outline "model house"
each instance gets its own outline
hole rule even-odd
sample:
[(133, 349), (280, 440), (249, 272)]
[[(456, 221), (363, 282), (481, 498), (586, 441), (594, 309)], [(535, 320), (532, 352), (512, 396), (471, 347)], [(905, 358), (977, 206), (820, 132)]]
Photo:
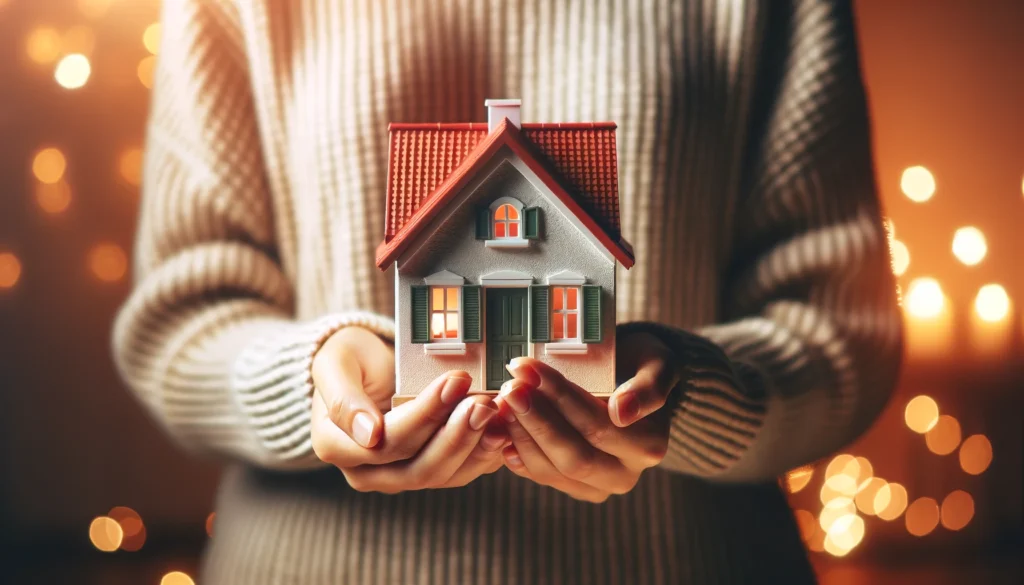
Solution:
[(376, 255), (379, 268), (395, 267), (397, 404), (414, 396), (445, 370), (467, 370), (474, 378), (471, 392), (496, 391), (510, 376), (504, 366), (514, 357), (529, 355), (551, 364), (572, 380), (595, 394), (610, 394), (615, 386), (615, 284), (617, 263), (628, 269), (634, 263), (632, 248), (620, 235), (615, 123), (521, 123), (520, 100), (487, 100), (488, 123), (390, 124), (385, 237)]

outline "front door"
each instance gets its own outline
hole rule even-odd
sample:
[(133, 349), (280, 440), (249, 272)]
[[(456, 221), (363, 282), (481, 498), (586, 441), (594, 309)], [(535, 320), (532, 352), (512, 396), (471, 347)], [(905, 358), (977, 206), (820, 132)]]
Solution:
[(512, 379), (505, 366), (513, 358), (527, 355), (528, 331), (528, 297), (526, 288), (487, 288), (486, 293), (486, 377), (488, 390), (498, 390), (503, 382)]

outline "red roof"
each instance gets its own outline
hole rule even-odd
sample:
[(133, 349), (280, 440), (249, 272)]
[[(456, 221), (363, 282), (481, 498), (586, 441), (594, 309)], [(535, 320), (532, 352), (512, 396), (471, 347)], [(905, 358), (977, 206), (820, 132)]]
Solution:
[(377, 265), (383, 269), (395, 259), (432, 211), (438, 209), (458, 191), (457, 187), (466, 183), (474, 169), (486, 161), (502, 145), (509, 145), (627, 269), (633, 264), (632, 247), (620, 237), (615, 123), (564, 123), (522, 124), (522, 130), (505, 121), (488, 135), (486, 123), (436, 124), (391, 124), (384, 241), (378, 249)]

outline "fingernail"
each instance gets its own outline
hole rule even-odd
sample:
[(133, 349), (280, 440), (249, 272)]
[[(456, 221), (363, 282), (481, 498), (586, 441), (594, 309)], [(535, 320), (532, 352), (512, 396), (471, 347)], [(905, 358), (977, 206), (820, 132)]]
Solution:
[(375, 421), (371, 416), (364, 412), (358, 412), (353, 419), (353, 439), (359, 444), (365, 448), (371, 448), (371, 442), (375, 427)]
[(521, 358), (514, 358), (506, 365), (506, 369), (514, 376), (522, 379), (530, 385), (535, 387), (540, 384), (540, 379), (539, 375), (533, 367), (523, 362)]
[(528, 393), (526, 386), (516, 381), (508, 381), (503, 384), (501, 389), (500, 394), (513, 411), (518, 414), (523, 414), (527, 412), (530, 406)]
[(629, 392), (617, 396), (615, 403), (615, 411), (620, 425), (626, 425), (630, 424), (639, 416), (640, 408), (640, 403), (635, 393)]
[(515, 416), (510, 407), (502, 407), (507, 403), (503, 396), (499, 396), (495, 399), (495, 403), (498, 409), (499, 413), (506, 422), (511, 423), (515, 421)]
[(451, 405), (457, 403), (464, 396), (465, 392), (469, 385), (469, 379), (459, 376), (452, 376), (447, 379), (441, 391), (440, 397), (442, 402), (447, 405)]
[(474, 404), (471, 410), (469, 418), (469, 426), (475, 431), (481, 430), (497, 413), (497, 410), (487, 405), (481, 404)]
[(522, 461), (517, 452), (514, 448), (507, 448), (502, 454), (507, 464), (513, 467), (519, 467), (523, 466)]

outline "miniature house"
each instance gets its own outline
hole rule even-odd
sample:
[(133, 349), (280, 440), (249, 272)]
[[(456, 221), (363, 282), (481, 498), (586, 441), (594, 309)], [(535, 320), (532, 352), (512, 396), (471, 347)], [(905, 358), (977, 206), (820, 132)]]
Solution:
[(615, 381), (615, 281), (618, 262), (628, 269), (634, 262), (632, 248), (620, 236), (615, 123), (521, 123), (520, 100), (487, 100), (488, 123), (390, 124), (385, 237), (375, 259), (382, 270), (395, 265), (397, 404), (414, 396), (446, 370), (465, 370), (474, 377), (470, 392), (496, 391), (510, 376), (504, 366), (513, 358), (528, 355), (547, 362), (588, 391), (602, 396), (613, 392)]

